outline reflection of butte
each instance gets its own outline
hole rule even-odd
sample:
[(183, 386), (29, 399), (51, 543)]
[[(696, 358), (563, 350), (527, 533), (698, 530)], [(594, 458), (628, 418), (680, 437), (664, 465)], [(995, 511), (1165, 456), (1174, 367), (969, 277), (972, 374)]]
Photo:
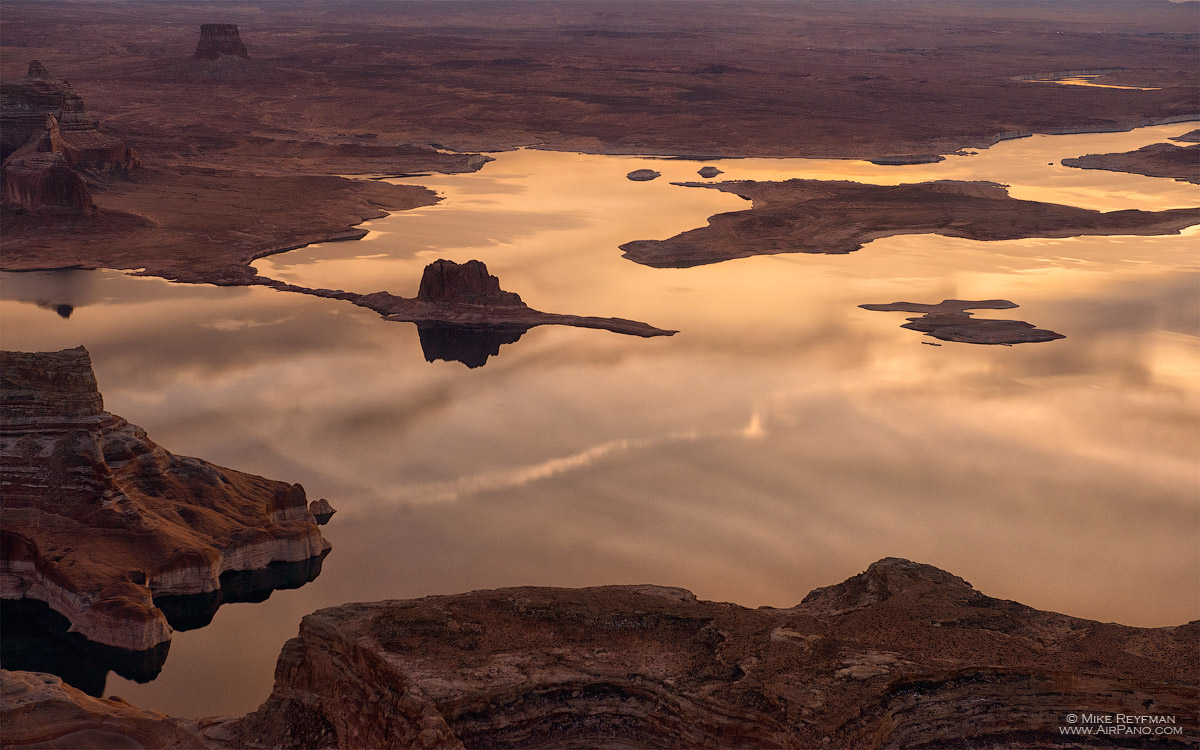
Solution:
[(172, 631), (206, 624), (221, 602), (262, 600), (275, 588), (295, 587), (315, 578), (330, 547), (321, 536), (302, 487), (222, 468), (198, 459), (173, 455), (149, 440), (143, 429), (105, 411), (87, 351), (80, 347), (53, 353), (0, 352), (0, 477), (4, 490), (0, 544), (0, 598), (5, 600), (5, 639), (15, 630), (30, 648), (4, 648), (5, 664), (52, 669), (55, 664), (79, 666), (78, 659), (94, 662), (97, 668), (79, 680), (89, 687), (103, 686), (103, 672), (110, 668), (135, 679), (152, 679), (165, 658)]
[(1023, 343), (1045, 342), (1066, 337), (1053, 331), (1035, 328), (1032, 324), (1022, 321), (973, 318), (968, 309), (1011, 309), (1019, 306), (1008, 300), (963, 301), (950, 299), (937, 304), (901, 302), (886, 304), (863, 304), (858, 307), (874, 311), (891, 311), (923, 313), (920, 317), (907, 318), (909, 322), (900, 327), (923, 332), (930, 336), (946, 341), (977, 344), (1008, 345)]

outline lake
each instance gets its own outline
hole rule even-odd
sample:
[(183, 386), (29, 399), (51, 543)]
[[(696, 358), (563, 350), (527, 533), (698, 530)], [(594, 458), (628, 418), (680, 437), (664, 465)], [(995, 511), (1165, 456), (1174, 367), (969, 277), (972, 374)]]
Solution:
[[(182, 285), (110, 271), (5, 273), (0, 281), (4, 349), (53, 350), (86, 344), (108, 409), (132, 421), (170, 451), (305, 486), (311, 499), (325, 497), (340, 511), (323, 531), (334, 547), (317, 581), (258, 604), (225, 605), (207, 628), (176, 634), (162, 676), (143, 686), (110, 675), (106, 694), (180, 716), (245, 713), (268, 696), (276, 655), (307, 612), (342, 602), (415, 597), (505, 586), (658, 583), (749, 606), (797, 604), (810, 589), (839, 582), (885, 556), (903, 557), (951, 570), (987, 594), (1081, 617), (1144, 626), (1175, 625), (1199, 617), (1196, 534), (1200, 524), (1200, 312), (1195, 227), (1181, 235), (975, 242), (927, 235), (886, 238), (848, 255), (767, 255), (689, 269), (651, 269), (621, 258), (619, 243), (669, 237), (748, 203), (729, 193), (670, 185), (711, 164), (725, 171), (718, 179), (847, 179), (884, 184), (940, 179), (985, 179), (1010, 184), (1013, 196), (1105, 210), (1200, 206), (1200, 187), (1168, 180), (1058, 166), (1061, 158), (1134, 149), (1195, 128), (1186, 123), (1122, 133), (1030, 137), (932, 164), (897, 167), (842, 160), (671, 160), (526, 150), (499, 154), (478, 173), (400, 178), (439, 191), (443, 203), (370, 221), (363, 241), (315, 245), (255, 262), (259, 274), (308, 286), (414, 295), (423, 266), (436, 259), (479, 260), (532, 307), (550, 312), (632, 318), (681, 333), (656, 340), (564, 327), (536, 327), (478, 367), (425, 358), (416, 329), (342, 302), (265, 289)], [(910, 314), (861, 310), (863, 304), (950, 299), (1012, 299), (1016, 310), (979, 310), (975, 317), (1023, 320), (1065, 335), (1061, 340), (1004, 347), (938, 342), (900, 326)], [(664, 173), (652, 182), (630, 182), (624, 174), (643, 167)]]

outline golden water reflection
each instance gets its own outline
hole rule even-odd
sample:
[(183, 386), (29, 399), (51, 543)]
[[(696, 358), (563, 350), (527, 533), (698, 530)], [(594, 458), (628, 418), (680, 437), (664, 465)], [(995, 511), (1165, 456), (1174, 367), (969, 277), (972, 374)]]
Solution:
[[(317, 581), (259, 604), (225, 606), (207, 629), (178, 634), (160, 680), (141, 687), (110, 676), (109, 690), (143, 706), (185, 715), (242, 713), (267, 697), (274, 658), (305, 612), (347, 601), (410, 597), (498, 586), (657, 583), (688, 587), (703, 598), (785, 606), (890, 554), (927, 562), (960, 574), (986, 593), (1078, 616), (1138, 625), (1173, 625), (1199, 617), (1196, 536), (1200, 523), (1200, 358), (1195, 229), (1178, 236), (976, 242), (931, 236), (893, 236), (845, 256), (781, 255), (686, 269), (652, 270), (621, 259), (615, 246), (631, 239), (668, 236), (745, 202), (724, 193), (671, 187), (697, 164), (653, 161), (663, 179), (631, 184), (622, 175), (648, 160), (526, 151), (505, 155), (476, 175), (419, 178), (448, 197), (443, 204), (373, 222), (369, 241), (305, 249), (259, 262), (261, 273), (315, 285), (413, 294), (422, 265), (437, 257), (479, 258), (534, 307), (556, 312), (622, 316), (681, 330), (674, 338), (645, 340), (592, 330), (538, 327), (477, 370), (422, 359), (415, 329), (340, 302), (260, 289), (177, 285), (110, 272), (0, 275), (5, 348), (54, 349), (85, 343), (92, 353), (107, 408), (143, 426), (168, 450), (299, 483), (340, 510), (325, 532), (335, 547)], [(949, 299), (1012, 299), (1019, 308), (977, 314), (1024, 320), (1067, 335), (1062, 341), (1015, 346), (923, 345), (920, 334), (899, 328), (903, 314), (863, 311), (858, 304)], [(1078, 170), (1102, 199), (1144, 190), (1142, 178)], [(1157, 189), (1136, 199), (1152, 207), (1182, 200), (1174, 182), (1144, 178)], [(1071, 136), (1056, 158), (1092, 149), (1092, 136)], [(1188, 129), (1145, 131), (1125, 149)]]

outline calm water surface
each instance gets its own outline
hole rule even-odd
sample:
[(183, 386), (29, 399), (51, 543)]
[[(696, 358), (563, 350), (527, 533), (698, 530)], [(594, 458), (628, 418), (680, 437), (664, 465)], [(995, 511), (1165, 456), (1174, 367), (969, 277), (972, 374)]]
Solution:
[[(347, 601), (403, 598), (503, 586), (661, 582), (748, 606), (796, 604), (811, 588), (840, 581), (885, 555), (906, 557), (951, 570), (989, 594), (1078, 616), (1137, 625), (1175, 625), (1199, 617), (1196, 536), (1200, 523), (1200, 322), (1195, 229), (1178, 236), (975, 242), (922, 235), (879, 240), (848, 256), (782, 255), (681, 270), (647, 269), (620, 258), (619, 243), (672, 235), (749, 204), (732, 195), (668, 184), (696, 178), (701, 162), (524, 151), (500, 154), (478, 174), (397, 180), (430, 186), (446, 198), (441, 204), (372, 221), (366, 241), (320, 245), (258, 261), (260, 274), (308, 285), (413, 295), (423, 266), (436, 258), (479, 259), (533, 307), (554, 312), (627, 317), (682, 331), (676, 337), (645, 340), (597, 330), (535, 328), (480, 368), (424, 359), (414, 325), (387, 322), (350, 304), (261, 289), (179, 285), (107, 271), (2, 275), (3, 347), (44, 351), (85, 344), (91, 352), (107, 408), (141, 426), (169, 451), (304, 485), (340, 510), (325, 532), (334, 548), (319, 579), (299, 590), (277, 592), (265, 603), (226, 605), (208, 628), (176, 635), (161, 678), (141, 686), (110, 675), (107, 690), (138, 705), (182, 715), (233, 714), (251, 710), (269, 694), (275, 657), (306, 612)], [(1129, 150), (1194, 128), (1183, 124), (1128, 133), (1028, 138), (927, 166), (883, 167), (861, 162), (806, 160), (720, 160), (721, 179), (850, 179), (887, 184), (935, 179), (987, 179), (1011, 184), (1014, 196), (1109, 210), (1200, 205), (1197, 187), (1166, 180), (1055, 166), (1065, 156)], [(1012, 299), (1019, 308), (977, 315), (1024, 320), (1066, 335), (1064, 340), (1011, 347), (944, 344), (900, 328), (906, 314), (864, 311), (858, 304), (950, 299)], [(657, 181), (634, 184), (623, 175), (642, 166), (664, 172)]]

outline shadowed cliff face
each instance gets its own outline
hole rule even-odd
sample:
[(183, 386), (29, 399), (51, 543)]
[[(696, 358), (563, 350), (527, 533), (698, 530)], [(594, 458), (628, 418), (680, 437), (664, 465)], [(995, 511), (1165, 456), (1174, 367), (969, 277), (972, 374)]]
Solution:
[[(105, 411), (87, 351), (81, 347), (52, 353), (0, 352), (0, 481), (5, 491), (0, 542), (0, 599), (38, 602), (13, 615), (40, 621), (50, 652), (59, 646), (90, 657), (102, 669), (112, 668), (141, 680), (152, 677), (162, 662), (173, 629), (204, 625), (223, 601), (261, 601), (275, 588), (298, 586), (316, 577), (328, 548), (309, 510), (303, 488), (218, 467), (197, 459), (175, 456), (150, 441), (143, 429)], [(69, 661), (68, 657), (48, 656), (46, 662)], [(38, 628), (21, 625), (31, 636)]]
[(519, 588), (335, 607), (310, 614), (279, 657), (274, 692), (259, 710), (241, 719), (187, 721), (138, 712), (116, 698), (98, 702), (35, 674), (3, 673), (5, 705), (0, 739), (65, 744), (102, 725), (113, 737), (150, 737), (148, 747), (164, 746), (163, 737), (187, 734), (193, 746), (497, 748), (643, 747), (786, 748), (981, 747), (1078, 748), (1077, 738), (1059, 732), (1078, 712), (1172, 717), (1174, 733), (1156, 736), (1157, 747), (1188, 747), (1200, 737), (1195, 723), (1198, 622), (1175, 628), (1143, 629), (1076, 619), (985, 596), (959, 577), (930, 566), (888, 557), (841, 584), (815, 590), (792, 609), (756, 609), (699, 600), (687, 590), (645, 585), (577, 589)]

